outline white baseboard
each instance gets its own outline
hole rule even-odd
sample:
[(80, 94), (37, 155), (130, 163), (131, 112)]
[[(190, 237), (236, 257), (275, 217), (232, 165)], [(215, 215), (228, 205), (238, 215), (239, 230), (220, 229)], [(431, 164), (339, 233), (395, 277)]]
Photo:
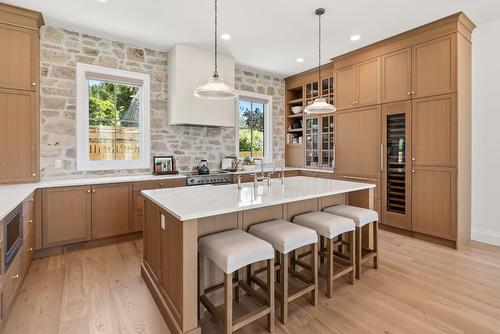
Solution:
[(500, 246), (500, 234), (493, 232), (484, 230), (474, 229), (471, 232), (471, 239), (475, 241), (481, 242), (497, 246)]

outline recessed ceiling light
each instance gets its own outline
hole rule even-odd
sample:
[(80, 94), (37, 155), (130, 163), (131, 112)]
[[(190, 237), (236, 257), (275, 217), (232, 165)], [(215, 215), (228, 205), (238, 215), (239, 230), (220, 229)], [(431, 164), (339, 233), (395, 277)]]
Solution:
[(352, 35), (350, 38), (351, 41), (358, 41), (360, 39), (360, 35)]
[(304, 58), (298, 58), (297, 57), (296, 62), (300, 63), (304, 62)]
[(225, 33), (221, 35), (221, 39), (226, 40), (232, 39), (231, 38), (231, 36), (229, 34)]
[(98, 0), (96, 1), (103, 2), (107, 2), (109, 0)]

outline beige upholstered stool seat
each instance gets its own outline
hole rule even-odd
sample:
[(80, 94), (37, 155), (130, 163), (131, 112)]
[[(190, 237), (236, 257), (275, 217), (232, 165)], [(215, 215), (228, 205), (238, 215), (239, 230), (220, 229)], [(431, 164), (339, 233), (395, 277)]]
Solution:
[(284, 220), (274, 220), (267, 222), (254, 225), (249, 228), (249, 232), (257, 237), (262, 239), (272, 244), (273, 248), (283, 254), (287, 254), (291, 251), (313, 243), (317, 243), (318, 239), (317, 233), (313, 230)]
[[(294, 217), (293, 223), (301, 225), (315, 230), (320, 236), (321, 246), (326, 244), (326, 248), (320, 247), (321, 264), (326, 258), (326, 264), (320, 271), (320, 276), (325, 276), (327, 283), (327, 291), (326, 293), (329, 298), (333, 298), (333, 289), (334, 281), (346, 275), (351, 275), (351, 284), (354, 284), (355, 272), (355, 235), (356, 225), (352, 219), (332, 214), (325, 212), (316, 211), (298, 215)], [(350, 241), (349, 245), (352, 246), (348, 256), (335, 250), (335, 246), (339, 246), (341, 251), (344, 244), (343, 237), (349, 237)], [(298, 259), (292, 261), (305, 269), (309, 269), (307, 264), (302, 263), (300, 254)], [(333, 240), (338, 237), (337, 241)]]
[[(205, 307), (223, 328), (226, 334), (231, 333), (263, 317), (267, 317), (267, 327), (269, 332), (274, 332), (275, 310), (274, 296), (275, 292), (274, 284), (275, 276), (274, 270), (275, 264), (274, 260), (275, 252), (271, 244), (239, 229), (235, 229), (206, 236), (199, 239), (198, 244), (199, 255), (198, 262), (198, 276), (200, 309), (198, 317), (202, 318)], [(244, 282), (239, 280), (239, 269), (248, 265), (265, 260), (267, 264), (267, 286), (262, 290), (266, 293), (263, 299), (262, 292), (258, 292)], [(233, 318), (233, 289), (238, 303), (240, 300), (240, 288), (244, 289), (248, 295), (255, 298), (262, 306), (236, 319)], [(205, 258), (209, 259), (224, 271), (224, 283), (206, 288), (204, 274)], [(220, 288), (224, 288), (224, 311), (222, 312), (210, 301), (209, 296), (204, 292), (212, 292)]]
[(356, 226), (352, 219), (332, 214), (325, 212), (315, 211), (309, 213), (301, 214), (294, 217), (293, 222), (295, 224), (301, 225), (314, 230), (321, 236), (331, 239), (337, 237), (337, 236), (347, 232), (354, 231)]
[(373, 210), (352, 206), (345, 205), (338, 205), (326, 208), (322, 211), (329, 213), (340, 216), (346, 217), (352, 219), (355, 223), (357, 227), (362, 227), (367, 224), (373, 222), (378, 221), (379, 217), (377, 212)]
[[(377, 212), (373, 210), (347, 205), (336, 205), (324, 209), (323, 211), (329, 213), (349, 218), (355, 222), (356, 226), (356, 278), (360, 279), (361, 271), (361, 264), (373, 258), (373, 267), (378, 270), (378, 221), (379, 217)], [(367, 248), (363, 247), (362, 236), (362, 230), (364, 226), (371, 223), (372, 224), (373, 232), (373, 248)]]
[(250, 264), (274, 258), (274, 250), (272, 245), (267, 242), (241, 230), (235, 229), (203, 237), (199, 241), (199, 251), (202, 255), (211, 260), (221, 269), (226, 273), (231, 273)]
[[(280, 288), (279, 292), (280, 306), (280, 319), (283, 324), (286, 324), (288, 316), (288, 304), (294, 300), (301, 297), (307, 293), (311, 293), (311, 304), (315, 306), (318, 304), (318, 235), (314, 230), (279, 219), (252, 225), (248, 231), (252, 234), (270, 243), (279, 254), (280, 261), (279, 266), (280, 275), (279, 278)], [(313, 269), (309, 277), (300, 273), (289, 267), (289, 253), (305, 246), (311, 247), (310, 266)], [(290, 296), (288, 287), (289, 271), (292, 277), (302, 282), (303, 288)], [(250, 264), (247, 269), (247, 279), (249, 284), (254, 283), (265, 289), (265, 286), (256, 275), (254, 275)]]

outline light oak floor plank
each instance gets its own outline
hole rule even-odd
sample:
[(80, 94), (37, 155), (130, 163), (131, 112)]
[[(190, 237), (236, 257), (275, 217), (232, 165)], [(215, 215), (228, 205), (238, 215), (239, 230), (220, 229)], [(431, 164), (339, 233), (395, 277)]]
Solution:
[[(333, 300), (325, 297), (325, 281), (321, 280), (320, 302), (318, 307), (311, 306), (307, 298), (300, 298), (289, 305), (289, 321), (285, 327), (276, 321), (276, 333), (500, 333), (500, 248), (477, 243), (473, 243), (459, 251), (380, 230), (380, 268), (377, 272), (365, 264), (361, 281), (352, 286), (345, 279), (335, 282)], [(4, 334), (101, 333), (169, 333), (167, 328), (140, 275), (143, 246), (141, 239), (128, 242), (35, 260), (31, 266), (4, 330)], [(266, 333), (265, 318), (241, 329), (238, 333)], [(220, 329), (207, 313), (202, 323), (203, 333), (219, 333)], [(242, 306), (235, 305), (235, 315), (239, 315), (255, 305), (244, 295)]]

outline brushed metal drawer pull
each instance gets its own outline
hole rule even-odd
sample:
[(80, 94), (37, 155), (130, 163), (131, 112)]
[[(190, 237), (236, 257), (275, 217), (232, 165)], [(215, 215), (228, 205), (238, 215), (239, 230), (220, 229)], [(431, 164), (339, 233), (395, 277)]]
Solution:
[(343, 178), (348, 179), (355, 180), (364, 181), (368, 181), (368, 179), (367, 178), (357, 177), (347, 176), (343, 176)]
[(33, 223), (33, 220), (31, 219), (27, 221), (28, 224)]
[(16, 280), (19, 279), (19, 274), (17, 274), (13, 276), (12, 279)]
[(32, 252), (33, 250), (33, 248), (29, 248), (28, 251), (28, 252)]
[(164, 183), (162, 181), (160, 184), (160, 187), (163, 187), (164, 185)]

